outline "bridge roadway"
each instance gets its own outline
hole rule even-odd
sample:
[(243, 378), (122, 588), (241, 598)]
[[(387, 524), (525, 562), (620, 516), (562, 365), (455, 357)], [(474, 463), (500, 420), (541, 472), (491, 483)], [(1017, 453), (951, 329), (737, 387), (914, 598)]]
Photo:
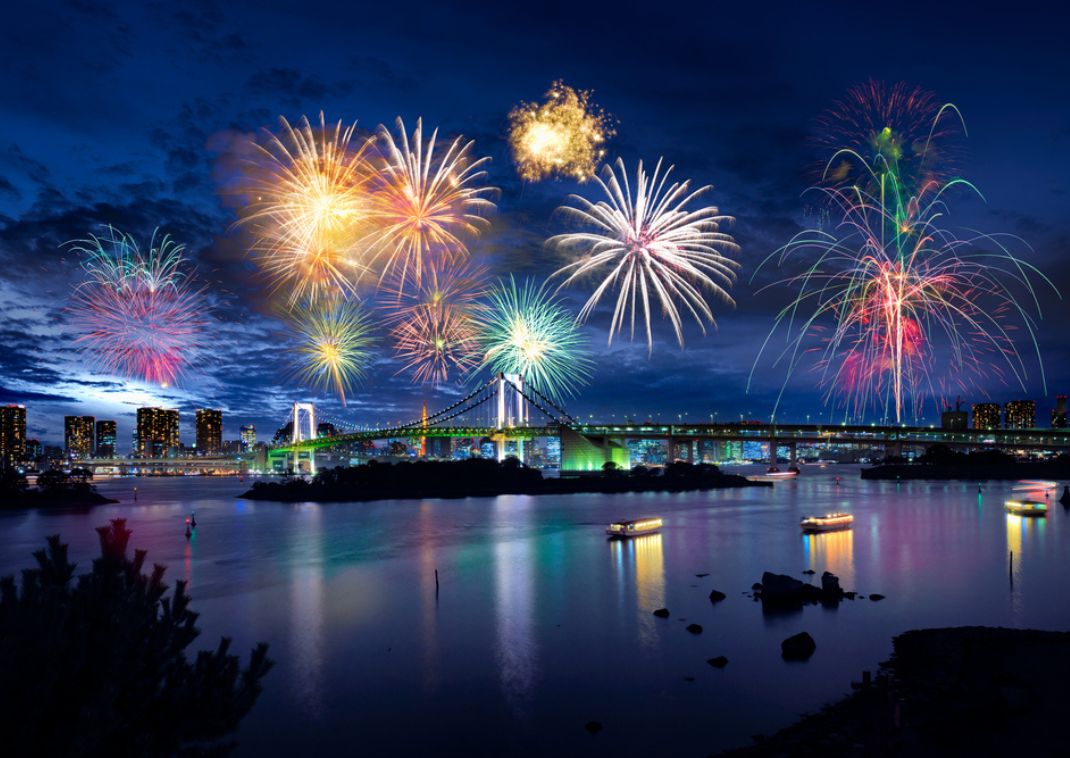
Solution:
[[(714, 423), (692, 424), (580, 424), (568, 428), (587, 437), (608, 438), (617, 441), (627, 439), (661, 439), (680, 442), (699, 440), (776, 442), (780, 445), (811, 444), (848, 444), (890, 447), (908, 445), (924, 446), (941, 443), (951, 447), (1060, 450), (1070, 451), (1070, 429), (978, 430), (949, 430), (920, 426), (887, 426), (865, 425)], [(367, 430), (304, 441), (297, 444), (272, 448), (277, 452), (304, 451), (331, 447), (352, 442), (429, 437), (530, 439), (561, 434), (559, 425), (496, 428), (492, 427), (408, 427)]]

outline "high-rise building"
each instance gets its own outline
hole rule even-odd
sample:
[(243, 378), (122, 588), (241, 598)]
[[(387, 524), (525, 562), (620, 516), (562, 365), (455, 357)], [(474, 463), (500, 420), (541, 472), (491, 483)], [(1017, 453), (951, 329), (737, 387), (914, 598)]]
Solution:
[(1036, 427), (1036, 403), (1032, 400), (1016, 400), (1007, 402), (1004, 407), (1005, 429), (1031, 429)]
[(1051, 413), (1051, 424), (1052, 428), (1068, 428), (1067, 395), (1059, 395), (1056, 399), (1056, 404)]
[(24, 460), (31, 463), (35, 462), (43, 456), (43, 447), (41, 442), (37, 439), (27, 439), (25, 442), (25, 449)]
[(94, 447), (94, 416), (65, 416), (64, 431), (65, 452), (68, 458), (75, 459), (84, 459), (92, 456)]
[(256, 430), (253, 424), (240, 426), (240, 437), (242, 444), (242, 448), (244, 452), (249, 452), (255, 449), (257, 441)]
[(988, 430), (999, 429), (1001, 424), (1001, 409), (998, 403), (978, 403), (972, 405), (973, 429), (978, 430)]
[(196, 409), (196, 446), (198, 455), (218, 456), (222, 451), (222, 410), (216, 409)]
[(18, 405), (8, 405), (0, 407), (0, 468), (7, 468), (20, 464), (26, 456), (26, 410), (24, 406)]
[(99, 458), (113, 458), (116, 454), (116, 438), (117, 434), (116, 423), (114, 420), (98, 420), (96, 423), (96, 436), (95, 455)]
[(135, 456), (143, 458), (155, 458), (176, 456), (179, 449), (179, 410), (147, 407), (137, 409), (137, 418)]

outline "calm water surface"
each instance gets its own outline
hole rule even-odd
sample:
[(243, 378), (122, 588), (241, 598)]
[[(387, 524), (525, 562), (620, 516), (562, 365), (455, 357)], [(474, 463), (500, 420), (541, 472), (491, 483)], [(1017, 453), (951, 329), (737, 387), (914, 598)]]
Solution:
[[(1023, 520), (1001, 510), (1011, 485), (989, 484), (979, 499), (976, 483), (863, 483), (856, 467), (807, 468), (797, 481), (765, 489), (665, 495), (518, 497), (315, 505), (254, 502), (234, 498), (246, 486), (233, 479), (140, 479), (101, 483), (100, 490), (124, 502), (83, 512), (0, 513), (0, 574), (25, 567), (47, 534), (60, 533), (84, 566), (96, 552), (95, 527), (118, 515), (128, 518), (135, 546), (149, 549), (149, 559), (169, 565), (168, 577), (188, 579), (201, 622), (200, 647), (213, 647), (221, 634), (232, 636), (243, 657), (256, 641), (268, 641), (276, 663), (260, 702), (239, 730), (240, 755), (354, 750), (369, 754), (648, 754), (693, 756), (748, 743), (750, 734), (771, 731), (849, 691), (849, 681), (889, 656), (891, 636), (912, 627), (977, 624), (1070, 629), (1070, 516), (1055, 502), (1047, 519)], [(884, 602), (849, 601), (836, 608), (809, 607), (790, 615), (768, 616), (744, 594), (766, 569), (797, 575), (807, 568), (839, 574), (844, 588), (886, 594)], [(662, 534), (625, 543), (607, 541), (601, 529), (609, 520), (659, 514), (667, 522)], [(857, 517), (850, 532), (803, 537), (796, 526), (803, 515), (848, 510)], [(805, 629), (819, 646), (809, 663), (787, 664), (779, 656), (780, 640)], [(195, 508), (199, 527), (192, 542), (183, 538), (183, 518)], [(716, 671), (704, 662), (717, 654), (729, 657), (728, 668)], [(706, 598), (714, 587), (730, 596), (715, 607)], [(593, 738), (582, 727), (592, 719), (605, 725)], [(673, 612), (666, 621), (650, 614), (663, 605)], [(684, 631), (692, 621), (705, 628), (700, 636)], [(1007, 576), (1010, 550), (1015, 578)]]

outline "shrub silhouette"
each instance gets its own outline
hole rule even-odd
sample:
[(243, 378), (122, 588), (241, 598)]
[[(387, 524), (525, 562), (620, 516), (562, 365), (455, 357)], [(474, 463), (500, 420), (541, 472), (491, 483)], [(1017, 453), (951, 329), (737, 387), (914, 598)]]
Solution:
[(155, 563), (150, 573), (142, 574), (147, 552), (135, 549), (132, 559), (126, 554), (131, 533), (123, 519), (99, 528), (101, 553), (89, 572), (74, 578), (76, 566), (68, 560), (68, 548), (57, 535), (47, 538), (47, 548), (33, 553), (38, 567), (23, 571), (19, 588), (11, 575), (0, 579), (0, 717), (5, 755), (93, 756), (225, 755), (234, 744), (221, 741), (252, 708), (261, 690), (261, 680), (273, 665), (262, 642), (253, 649), (248, 666), (242, 670), (238, 657), (229, 653), (230, 640), (223, 637), (215, 651), (202, 651), (190, 662), (184, 652), (199, 634), (184, 581), (176, 581), (173, 596), (166, 598), (165, 567)]

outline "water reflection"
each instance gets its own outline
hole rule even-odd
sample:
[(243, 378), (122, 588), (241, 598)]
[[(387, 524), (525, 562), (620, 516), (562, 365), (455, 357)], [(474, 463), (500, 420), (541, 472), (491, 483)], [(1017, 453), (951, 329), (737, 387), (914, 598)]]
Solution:
[(292, 667), (295, 693), (302, 708), (314, 719), (320, 719), (324, 710), (322, 695), (324, 609), (325, 596), (323, 556), (324, 542), (321, 508), (313, 503), (297, 506), (300, 527), (292, 530), (293, 540), (290, 546), (291, 580), (291, 607), (290, 634), (293, 656)]
[(1012, 618), (1016, 627), (1024, 624), (1024, 587), (1028, 578), (1025, 557), (1026, 552), (1032, 553), (1042, 549), (1043, 545), (1042, 539), (1045, 531), (1046, 519), (1042, 517), (1025, 517), (1008, 513), (1005, 517)]
[[(496, 593), (496, 656), (502, 688), (507, 700), (515, 715), (521, 716), (532, 693), (537, 664), (537, 648), (534, 636), (534, 554), (532, 538), (522, 537), (518, 539), (501, 538), (494, 544), (494, 570)], [(531, 515), (530, 498), (498, 497), (495, 503), (495, 518), (499, 523), (522, 532)]]
[(639, 614), (639, 641), (645, 646), (654, 646), (658, 640), (656, 620), (651, 611), (665, 606), (665, 573), (662, 534), (658, 533), (627, 539), (610, 540), (611, 559), (618, 570), (622, 591), (629, 585), (635, 589), (636, 607), (647, 612)]
[(424, 661), (424, 683), (426, 691), (433, 692), (438, 687), (438, 583), (435, 541), (435, 525), (432, 501), (422, 501), (419, 507), (418, 522), (420, 544), (419, 548), (421, 600), (422, 607), (421, 626), (423, 637)]
[(855, 584), (854, 541), (853, 528), (839, 531), (814, 534), (806, 534), (802, 536), (807, 567), (819, 574), (827, 570), (839, 577), (842, 585), (851, 588)]

